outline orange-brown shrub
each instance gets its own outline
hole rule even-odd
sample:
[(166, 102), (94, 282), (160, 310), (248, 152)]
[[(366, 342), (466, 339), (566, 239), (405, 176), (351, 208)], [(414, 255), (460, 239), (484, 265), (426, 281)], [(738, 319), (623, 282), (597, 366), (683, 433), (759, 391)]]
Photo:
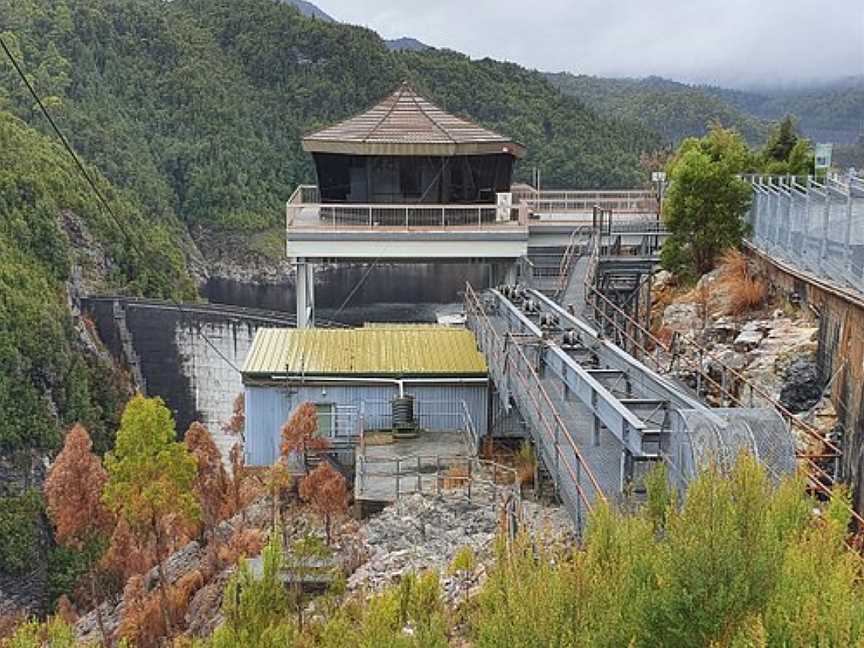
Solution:
[(733, 248), (723, 254), (719, 268), (720, 274), (718, 286), (725, 293), (726, 301), (725, 313), (729, 315), (738, 315), (762, 305), (767, 297), (767, 285), (752, 273), (745, 254)]
[(449, 489), (464, 488), (468, 481), (468, 471), (466, 467), (461, 465), (451, 466), (441, 477), (441, 487), (445, 489)]
[(761, 281), (757, 279), (748, 277), (729, 286), (729, 290), (727, 296), (727, 314), (733, 315), (737, 315), (760, 306), (764, 303), (767, 296), (767, 289), (765, 284)]

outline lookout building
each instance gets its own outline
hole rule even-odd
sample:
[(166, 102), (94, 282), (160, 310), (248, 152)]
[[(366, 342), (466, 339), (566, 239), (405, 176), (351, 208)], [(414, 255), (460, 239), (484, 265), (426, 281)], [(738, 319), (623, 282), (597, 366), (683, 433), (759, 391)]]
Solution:
[(465, 119), (449, 114), (416, 92), (406, 81), (394, 92), (365, 112), (332, 126), (313, 132), (303, 138), (303, 148), (314, 157), (321, 202), (353, 204), (495, 204), (497, 194), (510, 192), (513, 162), (525, 154), (525, 147), (508, 138)]

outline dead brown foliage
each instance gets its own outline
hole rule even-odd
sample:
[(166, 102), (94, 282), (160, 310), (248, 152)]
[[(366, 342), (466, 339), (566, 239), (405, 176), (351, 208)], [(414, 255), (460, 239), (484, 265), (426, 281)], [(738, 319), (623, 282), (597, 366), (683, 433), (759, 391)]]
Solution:
[(223, 431), (230, 434), (239, 435), (243, 433), (245, 426), (245, 395), (241, 391), (235, 398), (233, 405), (233, 412), (231, 417), (227, 423), (223, 426)]
[(444, 474), (440, 477), (441, 483), (441, 487), (445, 489), (449, 489), (464, 488), (468, 481), (469, 477), (467, 468), (462, 465), (455, 465), (446, 470)]
[(236, 443), (230, 451), (229, 457), (232, 469), (228, 481), (228, 505), (224, 516), (227, 518), (244, 511), (248, 505), (264, 493), (263, 481), (255, 474), (255, 470), (245, 465), (242, 444)]
[(114, 529), (110, 541), (108, 550), (102, 560), (102, 566), (107, 569), (114, 570), (120, 573), (124, 582), (134, 575), (139, 575), (148, 571), (154, 566), (156, 561), (155, 550), (151, 543), (145, 546), (141, 546), (129, 527), (128, 523), (121, 517)]
[(345, 478), (328, 463), (324, 461), (312, 471), (300, 482), (299, 491), (300, 498), (309, 503), (310, 507), (321, 516), (324, 524), (326, 541), (330, 545), (331, 537), (331, 520), (334, 515), (342, 514), (347, 511), (348, 490)]
[[(124, 590), (123, 616), (117, 633), (119, 638), (125, 639), (138, 648), (153, 648), (163, 644), (168, 632), (165, 626), (166, 616), (161, 608), (160, 593), (156, 590), (147, 592), (142, 576), (131, 577)], [(184, 626), (187, 608), (196, 591), (203, 587), (211, 575), (196, 569), (185, 574), (167, 589), (167, 617), (170, 621), (172, 632), (181, 632)]]
[(102, 492), (108, 477), (99, 459), (92, 451), (92, 443), (86, 429), (78, 423), (66, 435), (63, 448), (57, 457), (44, 484), (47, 511), (55, 527), (55, 537), (60, 544), (80, 549), (87, 540), (110, 529), (113, 522), (112, 516), (102, 503)]
[(281, 454), (286, 457), (296, 451), (324, 449), (330, 446), (326, 438), (315, 436), (318, 425), (317, 411), (313, 403), (305, 402), (298, 406), (282, 429), (282, 437)]
[(228, 475), (223, 465), (221, 453), (206, 428), (198, 422), (193, 422), (185, 435), (185, 443), (190, 452), (196, 458), (197, 470), (194, 490), (201, 506), (204, 529), (209, 531), (230, 514), (232, 509), (229, 493), (230, 488)]
[(56, 607), (56, 615), (60, 617), (67, 624), (72, 625), (76, 623), (78, 619), (78, 615), (71, 602), (65, 594), (58, 599)]
[(220, 544), (216, 547), (216, 556), (220, 566), (225, 566), (237, 563), (240, 559), (258, 555), (266, 544), (267, 536), (265, 532), (259, 529), (251, 528), (237, 528), (233, 533), (228, 542)]
[(763, 305), (767, 296), (767, 285), (752, 272), (745, 255), (737, 249), (729, 249), (721, 258), (717, 288), (725, 294), (725, 315), (738, 315)]
[(26, 614), (22, 611), (0, 615), (0, 641), (7, 638), (14, 634), (19, 625), (26, 621)]

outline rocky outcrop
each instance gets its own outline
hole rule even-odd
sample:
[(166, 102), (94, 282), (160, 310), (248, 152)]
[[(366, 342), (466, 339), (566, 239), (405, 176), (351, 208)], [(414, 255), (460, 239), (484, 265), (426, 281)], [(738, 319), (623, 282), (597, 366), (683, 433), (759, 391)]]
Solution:
[(822, 396), (824, 384), (814, 358), (804, 357), (795, 359), (787, 368), (783, 377), (783, 382), (779, 396), (780, 402), (793, 413), (799, 413), (809, 410), (819, 402)]
[[(370, 559), (348, 578), (348, 591), (365, 590), (379, 590), (399, 581), (404, 574), (432, 569), (439, 573), (443, 589), (448, 600), (454, 600), (463, 584), (448, 574), (448, 566), (458, 550), (469, 546), (477, 557), (478, 567), (474, 576), (480, 580), (492, 558), (493, 543), (500, 526), (500, 510), (481, 494), (469, 500), (461, 494), (438, 497), (415, 494), (403, 498), (363, 524), (360, 529), (360, 536), (370, 555)], [(522, 502), (522, 521), (531, 532), (572, 539), (573, 530), (570, 520), (565, 511), (558, 507), (546, 507), (530, 502)]]

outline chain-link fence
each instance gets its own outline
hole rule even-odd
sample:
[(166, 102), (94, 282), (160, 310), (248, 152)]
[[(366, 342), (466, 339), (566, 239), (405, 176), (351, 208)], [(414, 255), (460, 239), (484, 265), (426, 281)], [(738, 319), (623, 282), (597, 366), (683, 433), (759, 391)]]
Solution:
[(839, 284), (864, 292), (864, 180), (852, 177), (844, 179), (785, 176), (748, 176), (754, 189), (749, 221), (752, 228), (751, 242), (768, 253), (782, 258), (802, 269)]

